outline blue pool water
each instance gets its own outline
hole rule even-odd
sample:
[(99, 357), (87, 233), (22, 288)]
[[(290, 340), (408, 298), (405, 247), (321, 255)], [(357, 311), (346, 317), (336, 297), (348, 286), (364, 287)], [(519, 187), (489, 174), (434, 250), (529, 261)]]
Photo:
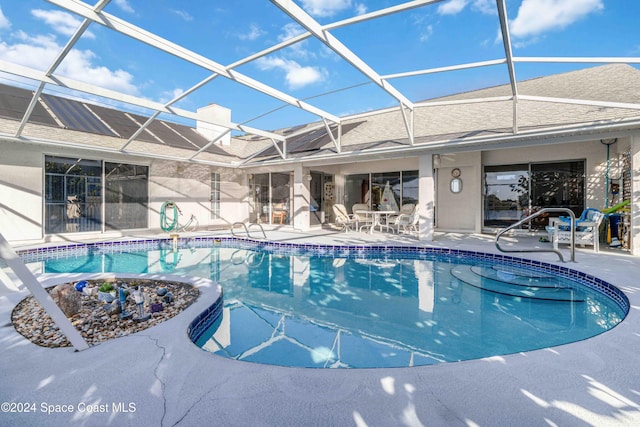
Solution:
[[(625, 317), (624, 296), (613, 287), (563, 268), (547, 265), (523, 265), (508, 257), (463, 253), (376, 250), (308, 248), (304, 250), (280, 248), (265, 250), (250, 246), (238, 247), (235, 242), (185, 243), (176, 253), (165, 244), (142, 250), (106, 247), (93, 248), (83, 255), (47, 257), (38, 260), (44, 272), (168, 273), (204, 277), (218, 281), (223, 286), (222, 316), (210, 318), (206, 327), (191, 336), (198, 346), (219, 356), (246, 361), (287, 366), (355, 368), (413, 366), (465, 360), (532, 350), (582, 340), (599, 334), (617, 325)], [(617, 298), (609, 298), (601, 289)]]

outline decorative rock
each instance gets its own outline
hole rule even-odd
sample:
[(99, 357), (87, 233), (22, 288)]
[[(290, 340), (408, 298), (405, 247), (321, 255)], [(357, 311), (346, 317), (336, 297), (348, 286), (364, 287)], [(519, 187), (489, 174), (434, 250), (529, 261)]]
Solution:
[(156, 292), (158, 296), (164, 296), (166, 295), (168, 291), (167, 288), (163, 287), (162, 288), (158, 288)]
[(159, 312), (163, 310), (163, 304), (161, 303), (153, 303), (155, 304), (150, 304), (150, 312), (153, 313)]
[[(107, 314), (105, 304), (101, 302), (94, 296), (87, 295), (90, 289), (97, 293), (98, 288), (103, 282), (99, 280), (87, 280), (88, 285), (84, 287), (82, 292), (76, 292), (73, 282), (69, 284), (74, 292), (81, 300), (81, 311), (70, 319), (90, 346), (115, 338), (130, 335), (163, 322), (178, 314), (192, 303), (198, 297), (199, 291), (194, 286), (168, 281), (153, 281), (142, 279), (126, 279), (125, 285), (131, 287), (138, 285), (145, 294), (144, 305), (145, 316), (131, 320)], [(48, 347), (70, 347), (71, 343), (66, 338), (44, 310), (34, 298), (30, 296), (21, 301), (11, 313), (11, 321), (16, 330), (26, 338), (37, 345)], [(162, 301), (165, 297), (155, 297), (158, 286), (167, 288), (167, 294), (172, 293), (177, 303), (168, 305), (163, 303), (163, 310), (149, 315), (150, 305)], [(129, 317), (137, 313), (137, 309), (129, 306)]]
[(94, 295), (97, 289), (96, 287), (90, 286), (86, 286), (82, 289), (82, 293), (85, 295), (90, 296)]
[(164, 298), (165, 303), (169, 304), (173, 302), (174, 301), (174, 297), (172, 292), (167, 292), (164, 296), (163, 300)]
[(116, 314), (120, 314), (122, 311), (121, 305), (119, 300), (115, 300), (110, 304), (105, 305), (105, 310), (108, 314), (112, 315)]
[(76, 291), (75, 287), (70, 284), (57, 285), (51, 292), (50, 295), (53, 300), (61, 309), (66, 316), (70, 317), (78, 313), (81, 308), (81, 301), (80, 294)]
[(102, 301), (106, 303), (110, 303), (115, 299), (115, 295), (109, 292), (104, 292), (98, 291), (98, 300)]

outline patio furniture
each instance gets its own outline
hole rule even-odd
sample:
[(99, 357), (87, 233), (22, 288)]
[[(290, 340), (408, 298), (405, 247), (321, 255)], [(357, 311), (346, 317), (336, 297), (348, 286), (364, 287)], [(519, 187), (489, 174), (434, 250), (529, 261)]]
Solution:
[(369, 234), (372, 234), (375, 228), (378, 226), (381, 232), (384, 227), (393, 232), (395, 231), (385, 218), (385, 220), (381, 219), (395, 213), (395, 211), (380, 211), (370, 210), (368, 211), (359, 211), (362, 215), (366, 215), (367, 218), (371, 218), (370, 222), (360, 227), (360, 231), (363, 227), (370, 226), (369, 230)]
[[(595, 252), (599, 252), (599, 228), (605, 214), (594, 208), (587, 208), (575, 222), (575, 245), (592, 245)], [(558, 249), (558, 244), (570, 244), (571, 235), (570, 222), (566, 217), (550, 218), (550, 226), (546, 228), (553, 245), (554, 249)]]
[(371, 226), (374, 221), (373, 215), (370, 213), (370, 209), (368, 205), (369, 204), (359, 203), (352, 206), (352, 211), (353, 215), (357, 220), (359, 229), (366, 226)]
[(354, 215), (347, 213), (346, 207), (342, 204), (333, 204), (333, 210), (335, 218), (335, 224), (341, 227), (342, 230), (346, 232), (355, 230), (353, 228), (354, 224), (357, 230), (358, 220)]
[(419, 217), (418, 212), (418, 206), (414, 204), (410, 213), (402, 213), (396, 217), (393, 224), (397, 227), (398, 234), (400, 233), (411, 234), (415, 233), (416, 235), (419, 233), (418, 224)]
[(285, 222), (287, 218), (287, 212), (285, 209), (284, 203), (275, 203), (273, 204), (272, 215), (272, 223), (275, 224), (277, 219), (279, 223), (279, 224), (283, 224), (283, 222)]
[(412, 203), (406, 203), (401, 206), (400, 211), (394, 214), (388, 216), (387, 220), (388, 220), (390, 224), (396, 223), (395, 222), (395, 221), (399, 216), (404, 214), (406, 215), (410, 215), (412, 214), (414, 210), (416, 205)]

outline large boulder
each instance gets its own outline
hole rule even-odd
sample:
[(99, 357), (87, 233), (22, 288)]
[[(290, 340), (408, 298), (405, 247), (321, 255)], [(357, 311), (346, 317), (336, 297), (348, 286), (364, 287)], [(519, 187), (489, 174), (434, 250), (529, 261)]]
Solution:
[(55, 287), (50, 293), (50, 295), (53, 300), (61, 309), (67, 317), (71, 317), (79, 312), (82, 306), (81, 299), (81, 295), (72, 284), (63, 284)]

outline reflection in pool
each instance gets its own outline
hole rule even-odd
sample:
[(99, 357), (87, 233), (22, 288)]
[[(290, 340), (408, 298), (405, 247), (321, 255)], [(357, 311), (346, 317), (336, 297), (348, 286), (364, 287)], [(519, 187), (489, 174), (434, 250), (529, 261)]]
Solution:
[(587, 279), (579, 278), (582, 283), (551, 272), (552, 266), (524, 266), (504, 257), (484, 258), (477, 255), (408, 252), (343, 250), (263, 251), (209, 243), (210, 247), (181, 248), (176, 252), (166, 249), (112, 254), (102, 249), (85, 256), (41, 261), (46, 272), (101, 271), (181, 274), (211, 278), (222, 285), (224, 293), (222, 316), (194, 339), (197, 345), (220, 356), (247, 361), (288, 366), (353, 368), (413, 366), (472, 359), (538, 349), (589, 338), (613, 327), (627, 314), (624, 305), (595, 290)]

